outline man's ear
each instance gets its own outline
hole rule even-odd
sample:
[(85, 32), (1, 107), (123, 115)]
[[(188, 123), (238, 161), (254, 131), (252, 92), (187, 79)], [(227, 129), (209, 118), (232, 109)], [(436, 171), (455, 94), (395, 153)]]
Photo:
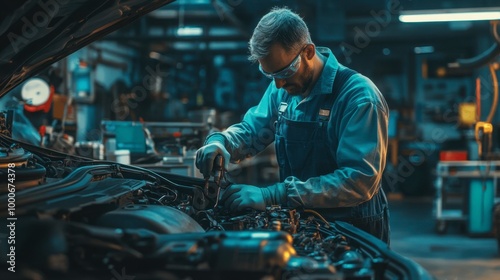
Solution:
[(306, 55), (307, 60), (312, 60), (315, 55), (316, 51), (315, 50), (315, 45), (313, 44), (308, 44), (305, 49), (304, 51)]

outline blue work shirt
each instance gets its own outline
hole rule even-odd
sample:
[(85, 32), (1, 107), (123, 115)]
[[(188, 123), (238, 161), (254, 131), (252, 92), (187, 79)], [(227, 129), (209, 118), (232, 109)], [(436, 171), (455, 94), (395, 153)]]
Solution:
[[(359, 205), (371, 199), (379, 190), (386, 161), (388, 116), (389, 109), (382, 95), (375, 85), (366, 77), (358, 73), (348, 79), (346, 83), (341, 89), (331, 109), (326, 128), (327, 136), (327, 148), (321, 156), (332, 158), (336, 164), (328, 174), (313, 174), (308, 178), (299, 179), (295, 176), (287, 176), (282, 183), (279, 195), (282, 202), (289, 207), (322, 208), (350, 207)], [(284, 113), (290, 120), (308, 122), (317, 120), (322, 95), (331, 94), (334, 80), (338, 70), (346, 67), (338, 62), (329, 48), (316, 47), (316, 53), (325, 62), (320, 76), (307, 97), (297, 96), (289, 96), (285, 89), (277, 89), (274, 80), (270, 83), (259, 104), (247, 111), (242, 122), (231, 126), (219, 135), (226, 137), (225, 146), (231, 155), (231, 162), (237, 162), (245, 158), (256, 155), (275, 140), (275, 125), (278, 118), (280, 105), (285, 99), (287, 105)]]

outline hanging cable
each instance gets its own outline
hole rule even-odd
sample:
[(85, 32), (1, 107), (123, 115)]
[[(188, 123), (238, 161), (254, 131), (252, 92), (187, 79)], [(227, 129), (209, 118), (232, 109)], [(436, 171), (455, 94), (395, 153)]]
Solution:
[(493, 21), (491, 22), (492, 26), (492, 33), (496, 42), (496, 43), (500, 45), (500, 37), (497, 31), (498, 31), (497, 28), (498, 30), (498, 25), (500, 22), (500, 21)]
[(490, 110), (489, 114), (486, 121), (487, 123), (491, 123), (494, 115), (495, 115), (497, 106), (498, 104), (498, 82), (496, 74), (496, 63), (490, 63), (489, 68), (492, 81), (493, 89), (493, 101)]
[(492, 24), (491, 33), (495, 40), (495, 41), (487, 50), (473, 58), (457, 59), (455, 62), (447, 64), (449, 68), (478, 68), (483, 66), (495, 59), (496, 56), (500, 54), (500, 36), (497, 31), (499, 21), (492, 21), (491, 24)]

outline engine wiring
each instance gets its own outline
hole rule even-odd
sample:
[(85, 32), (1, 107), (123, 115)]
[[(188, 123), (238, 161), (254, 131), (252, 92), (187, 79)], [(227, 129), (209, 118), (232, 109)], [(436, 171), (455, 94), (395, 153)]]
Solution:
[(115, 166), (119, 168), (122, 172), (125, 171), (137, 175), (141, 175), (146, 177), (160, 184), (164, 184), (186, 191), (192, 191), (193, 189), (197, 189), (202, 190), (202, 186), (189, 186), (176, 183), (170, 180), (151, 170), (136, 166), (122, 164), (114, 162), (106, 161), (93, 161), (91, 162), (84, 162), (80, 165), (85, 166), (99, 164), (107, 164)]
[(304, 209), (303, 211), (307, 213), (311, 213), (318, 217), (320, 220), (324, 222), (325, 227), (329, 228), (330, 227), (329, 223), (321, 214), (314, 210), (310, 209)]

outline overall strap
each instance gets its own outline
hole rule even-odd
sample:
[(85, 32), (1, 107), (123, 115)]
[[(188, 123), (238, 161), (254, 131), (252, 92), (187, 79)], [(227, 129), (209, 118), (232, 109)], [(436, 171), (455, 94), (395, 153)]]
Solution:
[(350, 79), (350, 77), (358, 73), (350, 68), (346, 68), (342, 69), (339, 68), (334, 79), (332, 90), (332, 94), (328, 94), (325, 99), (319, 111), (319, 120), (324, 121), (328, 121), (332, 107), (337, 98), (346, 82)]

